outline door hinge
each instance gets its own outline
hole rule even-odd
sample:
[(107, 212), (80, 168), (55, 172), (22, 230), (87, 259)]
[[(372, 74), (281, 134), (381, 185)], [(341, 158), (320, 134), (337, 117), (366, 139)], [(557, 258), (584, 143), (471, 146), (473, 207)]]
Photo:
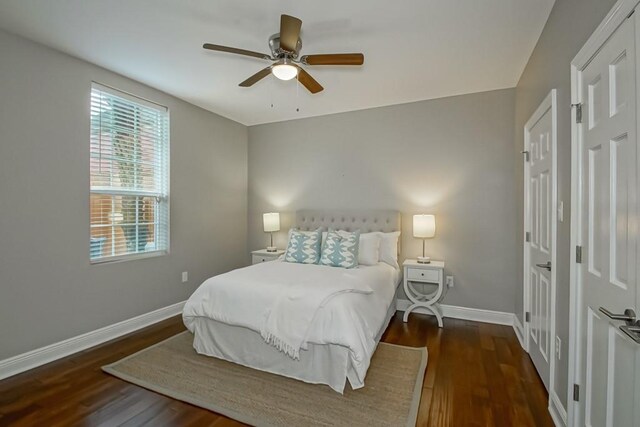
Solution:
[(531, 234), (530, 232), (526, 232), (525, 235), (525, 240), (526, 242), (530, 242), (531, 238)]
[(571, 106), (576, 108), (576, 123), (580, 124), (581, 123), (582, 123), (583, 114), (582, 109), (583, 111), (583, 105), (582, 103), (579, 103), (575, 104), (571, 104), (573, 105)]
[(576, 246), (576, 263), (582, 263), (582, 246)]
[(574, 384), (573, 389), (573, 400), (577, 402), (579, 401), (579, 390), (580, 388), (578, 384)]
[(527, 162), (529, 161), (530, 157), (530, 152), (528, 151), (521, 151), (521, 155), (522, 153), (524, 156), (524, 161)]
[(530, 322), (531, 314), (530, 312), (526, 312), (525, 315), (525, 322)]

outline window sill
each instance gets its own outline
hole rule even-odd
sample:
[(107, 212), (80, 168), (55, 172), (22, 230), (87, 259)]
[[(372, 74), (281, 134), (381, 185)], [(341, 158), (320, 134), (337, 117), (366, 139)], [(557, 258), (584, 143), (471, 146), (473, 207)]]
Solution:
[(102, 257), (90, 260), (90, 265), (108, 264), (122, 262), (131, 261), (162, 256), (168, 255), (169, 251), (167, 250), (160, 250), (156, 251), (153, 251), (141, 253), (133, 254), (122, 255), (116, 256)]

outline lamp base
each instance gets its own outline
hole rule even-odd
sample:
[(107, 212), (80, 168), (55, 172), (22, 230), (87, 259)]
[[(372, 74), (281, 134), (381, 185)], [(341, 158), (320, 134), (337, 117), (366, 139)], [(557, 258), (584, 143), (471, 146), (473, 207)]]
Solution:
[(420, 257), (417, 257), (417, 262), (421, 264), (427, 264), (431, 262), (431, 261), (430, 257), (426, 257), (422, 256), (423, 257), (418, 256)]
[(268, 246), (266, 249), (267, 252), (277, 252), (277, 247), (273, 246)]

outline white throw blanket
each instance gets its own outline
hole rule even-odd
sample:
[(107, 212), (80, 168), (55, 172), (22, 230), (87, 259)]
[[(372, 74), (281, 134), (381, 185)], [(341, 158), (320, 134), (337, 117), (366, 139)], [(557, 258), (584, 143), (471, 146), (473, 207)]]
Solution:
[(309, 277), (301, 277), (298, 282), (286, 288), (278, 297), (274, 304), (265, 312), (266, 320), (260, 332), (264, 340), (289, 356), (295, 359), (299, 359), (299, 352), (302, 346), (306, 341), (311, 324), (319, 309), (337, 295), (350, 292), (369, 294), (373, 292), (369, 286), (358, 276), (351, 274), (346, 269), (331, 267), (322, 267), (326, 271), (338, 272), (341, 280), (337, 280), (335, 273)]

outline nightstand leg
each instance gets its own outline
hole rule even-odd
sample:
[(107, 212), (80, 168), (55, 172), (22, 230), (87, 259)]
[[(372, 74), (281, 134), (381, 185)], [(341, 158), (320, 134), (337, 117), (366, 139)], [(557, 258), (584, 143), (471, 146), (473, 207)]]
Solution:
[(430, 310), (431, 310), (437, 319), (438, 325), (441, 328), (443, 328), (443, 317), (439, 305), (432, 305), (428, 307), (426, 307)]
[(415, 304), (409, 307), (409, 308), (405, 310), (403, 317), (403, 322), (406, 323), (408, 322), (408, 317), (412, 309), (414, 308)]

